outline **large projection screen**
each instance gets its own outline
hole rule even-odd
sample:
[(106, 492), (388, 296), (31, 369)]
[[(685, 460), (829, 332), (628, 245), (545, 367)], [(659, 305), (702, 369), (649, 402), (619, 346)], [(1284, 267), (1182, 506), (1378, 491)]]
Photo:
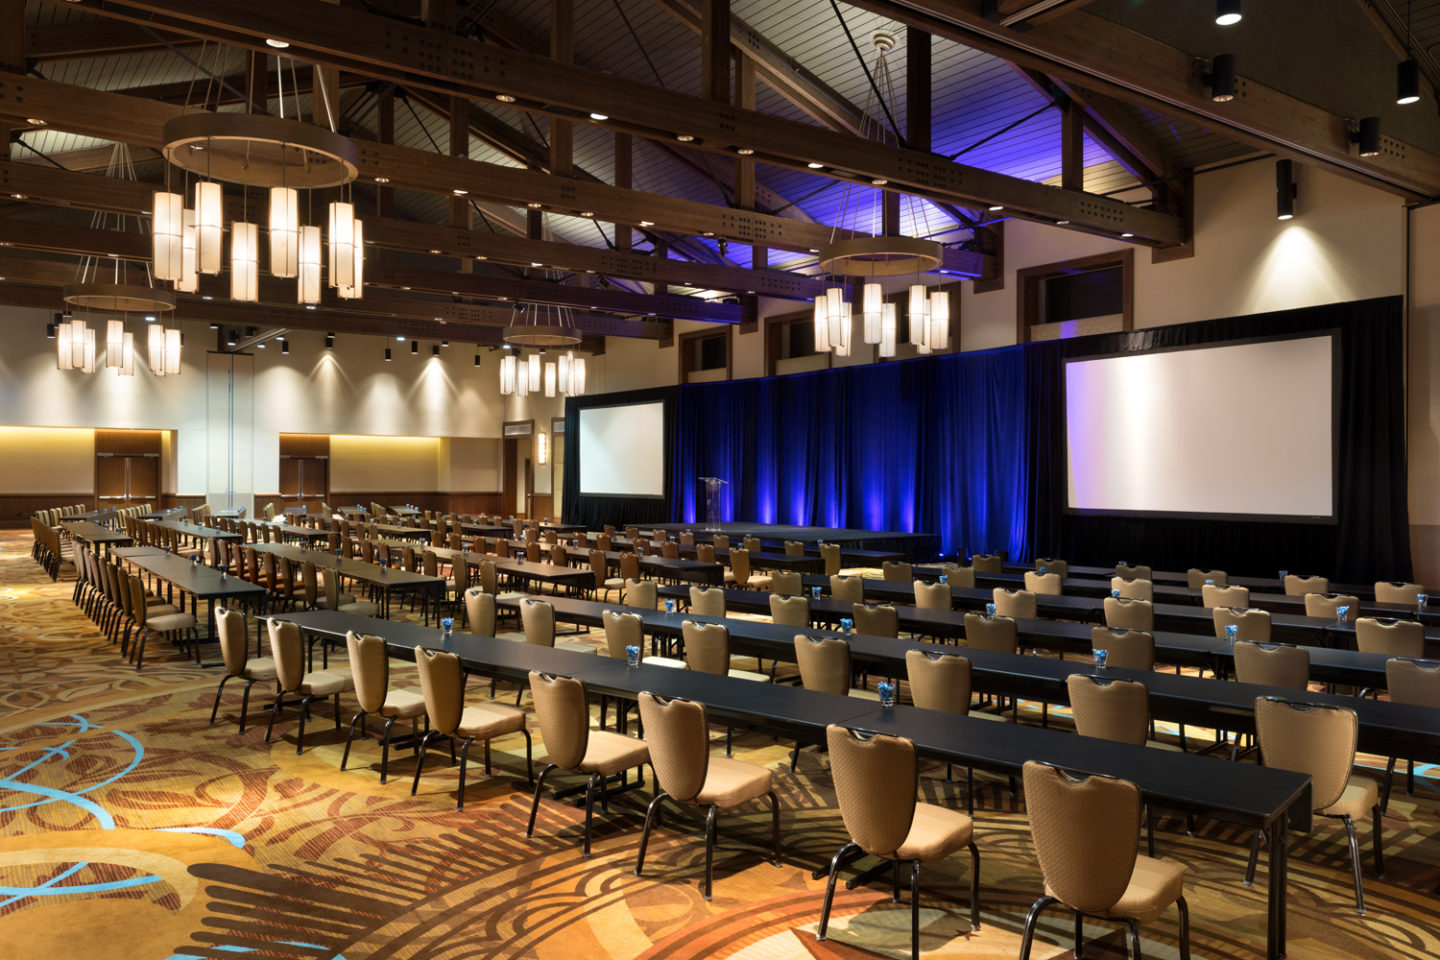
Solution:
[(580, 495), (637, 497), (663, 497), (665, 493), (664, 455), (664, 406), (662, 402), (582, 408), (579, 412)]
[(1069, 361), (1065, 367), (1068, 504), (1073, 511), (1120, 514), (1333, 519), (1335, 462), (1335, 336), (1330, 334)]

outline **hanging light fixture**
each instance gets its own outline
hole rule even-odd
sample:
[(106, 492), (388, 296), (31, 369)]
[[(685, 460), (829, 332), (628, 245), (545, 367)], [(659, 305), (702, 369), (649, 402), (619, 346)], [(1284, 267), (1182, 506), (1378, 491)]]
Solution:
[(527, 391), (532, 392), (540, 392), (542, 385), (542, 361), (540, 353), (530, 355), (528, 359), (526, 375), (527, 379)]
[(182, 217), (182, 266), (180, 274), (175, 280), (174, 286), (177, 292), (193, 293), (198, 290), (198, 277), (196, 247), (196, 231), (193, 211), (184, 209)]
[(222, 267), (222, 242), (224, 226), (222, 189), (220, 183), (206, 180), (195, 184), (195, 217), (197, 269), (202, 275), (218, 275)]
[(152, 227), (152, 257), (155, 278), (161, 280), (174, 281), (181, 279), (183, 264), (182, 250), (185, 203), (183, 195), (166, 191), (159, 191), (154, 196)]
[(235, 222), (231, 228), (231, 298), (238, 301), (253, 302), (258, 301), (258, 267), (259, 261), (258, 238), (258, 225), (253, 223)]
[(125, 335), (125, 321), (113, 317), (107, 324), (106, 351), (106, 366), (117, 368), (122, 365), (123, 357), (123, 347)]
[(512, 353), (507, 353), (501, 358), (500, 369), (500, 394), (506, 396), (514, 394), (516, 390), (516, 379), (517, 357)]
[(293, 187), (270, 187), (270, 207), (268, 233), (271, 275), (277, 278), (295, 278), (298, 269), (299, 231), (298, 193)]
[(548, 398), (552, 398), (556, 396), (557, 382), (557, 372), (556, 363), (552, 361), (544, 364), (544, 395)]
[(121, 353), (122, 360), (118, 367), (117, 372), (119, 376), (134, 376), (134, 334), (128, 331), (124, 333)]
[(879, 357), (884, 358), (894, 358), (896, 350), (896, 341), (898, 329), (897, 306), (894, 302), (888, 302), (883, 305), (881, 332), (881, 337), (879, 345)]
[(319, 304), (321, 299), (321, 232), (318, 226), (305, 226), (300, 229), (300, 241), (298, 258), (297, 285), (297, 302), (301, 304)]

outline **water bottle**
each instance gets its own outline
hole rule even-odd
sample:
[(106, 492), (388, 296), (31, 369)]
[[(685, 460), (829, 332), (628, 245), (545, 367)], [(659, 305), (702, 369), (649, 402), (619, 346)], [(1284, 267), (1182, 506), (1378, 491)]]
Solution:
[(948, 574), (941, 574), (939, 578), (938, 582), (943, 585), (948, 585)]
[(1337, 624), (1343, 625), (1346, 621), (1348, 613), (1350, 608), (1349, 605), (1340, 605), (1336, 608), (1337, 620)]
[(1110, 592), (1110, 596), (1115, 599), (1119, 599), (1121, 595), (1120, 590), (1111, 588), (1113, 589)]
[[(817, 601), (821, 599), (821, 587), (817, 585), (812, 587), (811, 592), (812, 599)], [(1422, 599), (1422, 606), (1423, 604), (1423, 595), (1421, 595)]]
[(453, 617), (443, 617), (440, 622), (441, 625), (442, 643), (448, 643), (452, 637), (453, 629)]
[(1422, 592), (1417, 595), (1417, 615), (1422, 615), (1428, 601), (1428, 594)]
[(1233, 646), (1238, 637), (1238, 625), (1234, 624), (1228, 624), (1225, 628), (1225, 636), (1229, 644)]
[(1105, 669), (1108, 658), (1108, 649), (1096, 648), (1093, 650), (1094, 664), (1097, 669)]
[(881, 681), (877, 686), (877, 690), (882, 707), (888, 708), (894, 706), (895, 694), (895, 684), (888, 681)]
[(667, 598), (665, 601), (665, 612), (672, 615), (675, 611), (675, 600)]
[(853, 619), (849, 618), (841, 618), (841, 628), (844, 635), (849, 636), (853, 634), (854, 624)]
[(992, 602), (985, 604), (985, 615), (988, 617), (994, 617), (997, 610), (996, 604)]
[(635, 667), (639, 665), (640, 659), (640, 647), (637, 645), (627, 645), (625, 648), (626, 658), (628, 666)]

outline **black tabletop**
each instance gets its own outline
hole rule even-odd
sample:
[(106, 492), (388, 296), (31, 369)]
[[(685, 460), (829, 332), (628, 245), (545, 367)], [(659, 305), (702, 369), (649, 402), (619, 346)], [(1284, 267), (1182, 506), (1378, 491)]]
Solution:
[(66, 527), (73, 538), (90, 543), (130, 543), (134, 540), (129, 534), (109, 528), (87, 520), (67, 522)]
[(288, 558), (293, 562), (313, 562), (318, 567), (335, 570), (343, 576), (387, 589), (416, 589), (437, 587), (445, 582), (442, 578), (411, 572), (398, 567), (385, 568), (359, 559), (338, 557), (326, 551), (312, 550), (292, 545), (271, 543), (245, 544), (246, 547)]
[(187, 521), (161, 520), (152, 522), (157, 526), (172, 530), (188, 536), (208, 539), (213, 538), (232, 541), (243, 540), (243, 535), (239, 533), (233, 533), (209, 527), (199, 525)]
[(225, 576), (215, 569), (180, 556), (167, 553), (136, 553), (125, 555), (126, 561), (168, 582), (177, 589), (203, 600), (236, 598), (247, 599), (266, 594), (265, 588), (247, 581), (237, 576)]

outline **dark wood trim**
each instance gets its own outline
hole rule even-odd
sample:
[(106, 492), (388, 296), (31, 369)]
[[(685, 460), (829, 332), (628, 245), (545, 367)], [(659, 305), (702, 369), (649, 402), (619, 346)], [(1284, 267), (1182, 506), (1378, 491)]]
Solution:
[(982, 229), (992, 238), (993, 249), (985, 251), (994, 255), (996, 267), (995, 277), (987, 279), (976, 279), (973, 284), (974, 293), (979, 294), (999, 291), (1005, 289), (1005, 249), (1006, 225), (1009, 221), (1003, 220)]
[(1127, 247), (1110, 252), (1020, 269), (1016, 271), (1017, 295), (1016, 343), (1030, 342), (1030, 329), (1038, 320), (1040, 284), (1047, 279), (1067, 274), (1117, 266), (1122, 267), (1122, 330), (1133, 330), (1134, 247)]
[[(776, 376), (778, 363), (782, 359), (780, 355), (783, 330), (787, 327), (797, 323), (806, 322), (813, 323), (814, 314), (813, 309), (776, 315), (764, 318), (764, 367), (766, 376)], [(833, 351), (824, 351), (827, 369), (833, 366)]]
[(694, 372), (692, 352), (689, 345), (696, 340), (724, 337), (726, 351), (725, 380), (733, 379), (734, 348), (733, 325), (727, 325), (717, 329), (698, 330), (677, 335), (676, 340), (678, 349), (679, 383), (683, 385), (688, 382), (689, 375)]
[(1186, 175), (1181, 179), (1174, 181), (1170, 190), (1166, 192), (1178, 209), (1174, 211), (1181, 215), (1183, 222), (1190, 226), (1186, 240), (1182, 244), (1151, 248), (1151, 263), (1162, 263), (1195, 257), (1196, 251), (1196, 240), (1194, 228), (1194, 189), (1195, 179), (1192, 171), (1186, 171)]

